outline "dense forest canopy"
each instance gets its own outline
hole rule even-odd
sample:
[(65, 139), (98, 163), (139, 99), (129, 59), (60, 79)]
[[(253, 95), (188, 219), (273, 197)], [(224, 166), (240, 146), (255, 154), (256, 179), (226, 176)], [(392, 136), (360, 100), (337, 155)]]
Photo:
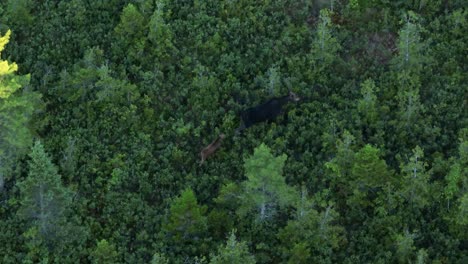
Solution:
[[(3, 0), (0, 9), (0, 263), (468, 263), (468, 11), (464, 0), (273, 0), (68, 0)], [(301, 98), (284, 104), (267, 122), (257, 122), (237, 134), (243, 111), (292, 92)], [(200, 151), (224, 133), (225, 137), (200, 166)], [(277, 111), (273, 103), (265, 110)]]

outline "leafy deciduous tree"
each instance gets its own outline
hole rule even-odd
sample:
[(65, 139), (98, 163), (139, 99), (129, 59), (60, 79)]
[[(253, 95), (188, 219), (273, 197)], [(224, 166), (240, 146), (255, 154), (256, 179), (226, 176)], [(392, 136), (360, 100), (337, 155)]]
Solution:
[[(27, 147), (31, 145), (32, 141), (32, 134), (28, 124), (30, 122), (31, 116), (38, 104), (40, 96), (38, 94), (30, 92), (18, 93), (19, 89), (29, 83), (30, 75), (19, 75), (15, 74), (18, 69), (17, 64), (6, 61), (0, 60), (0, 194), (3, 190), (5, 177), (8, 173), (10, 168), (14, 163), (15, 159), (26, 151)], [(11, 32), (10, 30), (2, 37), (0, 37), (0, 54), (4, 49), (10, 38)]]

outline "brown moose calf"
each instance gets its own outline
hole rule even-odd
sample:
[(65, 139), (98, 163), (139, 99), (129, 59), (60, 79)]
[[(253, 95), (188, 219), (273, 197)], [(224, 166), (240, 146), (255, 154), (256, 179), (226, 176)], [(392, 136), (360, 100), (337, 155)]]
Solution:
[(200, 154), (201, 158), (200, 167), (204, 162), (205, 160), (217, 150), (220, 146), (222, 141), (225, 137), (225, 135), (224, 134), (220, 134), (218, 138), (202, 150)]

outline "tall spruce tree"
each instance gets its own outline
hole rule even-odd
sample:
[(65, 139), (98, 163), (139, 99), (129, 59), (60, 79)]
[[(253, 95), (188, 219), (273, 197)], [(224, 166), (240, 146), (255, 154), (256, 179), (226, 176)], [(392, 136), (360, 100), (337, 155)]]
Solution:
[(426, 171), (427, 164), (424, 160), (424, 154), (421, 148), (418, 145), (413, 151), (413, 155), (409, 159), (409, 161), (402, 166), (403, 181), (402, 188), (402, 193), (405, 198), (408, 202), (412, 208), (417, 208), (421, 209), (425, 206), (429, 204), (430, 200), (430, 195), (429, 175)]
[(71, 193), (62, 183), (60, 175), (58, 173), (56, 166), (52, 163), (50, 158), (46, 153), (41, 143), (37, 141), (32, 148), (30, 155), (29, 172), (26, 178), (17, 184), (20, 190), (18, 216), (27, 222), (28, 229), (24, 234), (29, 252), (29, 258), (33, 260), (38, 257), (43, 258), (45, 256), (35, 256), (38, 249), (42, 248), (39, 252), (43, 251), (45, 246), (50, 253), (65, 247), (64, 242), (71, 240), (66, 235), (70, 235), (69, 231), (73, 231), (66, 219), (66, 212), (69, 208), (71, 204)]
[(189, 188), (182, 192), (180, 196), (175, 199), (171, 204), (169, 212), (168, 219), (163, 223), (162, 230), (166, 242), (166, 246), (169, 248), (171, 253), (176, 254), (172, 257), (181, 258), (200, 256), (204, 251), (206, 245), (204, 245), (205, 241), (207, 228), (206, 207), (198, 204), (195, 193)]

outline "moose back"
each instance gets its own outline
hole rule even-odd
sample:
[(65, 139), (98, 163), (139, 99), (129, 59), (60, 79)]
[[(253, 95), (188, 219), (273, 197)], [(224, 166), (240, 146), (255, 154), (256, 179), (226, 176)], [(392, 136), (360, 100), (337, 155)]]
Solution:
[(282, 111), (282, 106), (291, 101), (296, 102), (301, 99), (293, 92), (289, 92), (289, 94), (285, 96), (277, 98), (273, 98), (266, 102), (257, 106), (249, 108), (242, 112), (241, 117), (241, 123), (240, 127), (236, 129), (237, 133), (255, 124), (260, 122), (271, 121), (277, 117)]

